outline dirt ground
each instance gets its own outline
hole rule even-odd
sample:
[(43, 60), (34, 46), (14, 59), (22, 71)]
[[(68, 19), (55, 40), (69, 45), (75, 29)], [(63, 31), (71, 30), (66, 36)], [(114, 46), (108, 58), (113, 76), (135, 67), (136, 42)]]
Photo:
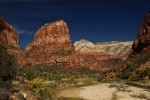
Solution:
[(76, 88), (70, 88), (64, 89), (59, 91), (58, 94), (59, 97), (69, 97), (82, 98), (86, 100), (150, 100), (150, 91), (145, 89), (136, 87), (128, 86), (120, 84), (114, 84), (116, 85), (109, 83), (99, 83), (101, 84), (89, 86)]

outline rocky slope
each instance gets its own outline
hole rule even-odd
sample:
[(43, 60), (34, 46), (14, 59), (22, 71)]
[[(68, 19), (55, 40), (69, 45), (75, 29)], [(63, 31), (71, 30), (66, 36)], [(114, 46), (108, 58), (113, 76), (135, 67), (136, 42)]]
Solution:
[(147, 13), (144, 19), (144, 23), (140, 26), (138, 31), (137, 38), (134, 42), (132, 46), (134, 52), (132, 53), (133, 57), (134, 55), (138, 55), (140, 56), (139, 59), (141, 56), (145, 56), (141, 61), (141, 62), (144, 61), (144, 63), (140, 64), (139, 63), (139, 68), (136, 70), (142, 70), (144, 71), (145, 69), (145, 76), (144, 78), (146, 79), (150, 79), (150, 74), (149, 74), (147, 73), (149, 73), (150, 69), (150, 10), (148, 14)]
[(132, 47), (134, 51), (134, 52), (149, 53), (150, 53), (150, 12), (147, 14), (146, 14), (143, 25), (140, 26), (138, 31), (137, 38), (134, 42)]
[(142, 80), (149, 81), (150, 77), (150, 12), (147, 14), (146, 14), (144, 22), (142, 26), (141, 25), (137, 34), (137, 38), (134, 42), (132, 46), (133, 51), (130, 55), (126, 60), (119, 64), (115, 67), (112, 69), (115, 69), (114, 72), (111, 72), (110, 70), (108, 77), (117, 76), (118, 78), (131, 80), (134, 81), (138, 81)]
[(18, 42), (18, 35), (14, 27), (7, 22), (1, 17), (0, 18), (0, 43), (8, 45), (12, 47), (18, 48), (19, 47)]
[(119, 58), (121, 58), (126, 59), (128, 55), (129, 55), (132, 50), (132, 43), (133, 43), (132, 41), (128, 41), (124, 42), (118, 41), (104, 42), (93, 44), (92, 42), (82, 39), (80, 41), (76, 41), (74, 44), (75, 48), (75, 50), (81, 53), (99, 53), (101, 52), (106, 53), (112, 55), (112, 57)]

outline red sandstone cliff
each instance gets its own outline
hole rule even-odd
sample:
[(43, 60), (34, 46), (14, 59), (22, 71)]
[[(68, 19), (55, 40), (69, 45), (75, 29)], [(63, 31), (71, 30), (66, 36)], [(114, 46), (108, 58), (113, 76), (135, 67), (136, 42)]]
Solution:
[(148, 54), (146, 53), (150, 53), (150, 12), (147, 14), (146, 14), (143, 25), (139, 27), (137, 38), (134, 42), (132, 47), (135, 53), (136, 51), (138, 53), (139, 52)]
[(22, 61), (25, 60), (25, 54), (24, 50), (21, 50), (18, 44), (18, 40), (19, 40), (18, 34), (13, 26), (11, 25), (7, 22), (1, 17), (0, 18), (0, 44), (6, 45), (8, 49), (8, 53), (9, 52), (17, 58), (18, 63), (22, 64)]
[(57, 63), (65, 63), (72, 66), (73, 61), (72, 60), (73, 57), (72, 57), (75, 52), (74, 53), (74, 48), (72, 44), (71, 43), (69, 32), (69, 30), (67, 26), (66, 22), (62, 21), (64, 20), (60, 20), (58, 21), (46, 24), (43, 26), (36, 32), (32, 42), (25, 48), (27, 55), (26, 55), (28, 58), (27, 62), (24, 63), (30, 62), (34, 64), (44, 64), (51, 65)]
[(18, 48), (19, 47), (18, 42), (18, 35), (16, 31), (13, 26), (12, 26), (1, 17), (0, 18), (0, 43), (3, 44), (13, 47)]
[[(21, 65), (31, 64), (35, 65), (36, 64), (42, 64), (52, 66), (50, 65), (61, 63), (65, 64), (69, 67), (87, 67), (91, 69), (101, 70), (105, 68), (109, 68), (114, 65), (118, 62), (120, 61), (120, 59), (112, 56), (112, 55), (106, 52), (87, 52), (89, 53), (84, 52), (82, 53), (78, 51), (75, 51), (75, 49), (71, 42), (70, 37), (69, 30), (67, 24), (62, 20), (46, 24), (43, 26), (36, 32), (34, 37), (32, 41), (25, 49), (26, 50), (21, 50), (18, 45), (18, 35), (13, 27), (1, 18), (0, 23), (1, 21), (0, 28), (0, 43), (8, 45), (9, 47), (12, 46), (9, 48), (9, 52), (16, 56), (18, 61)], [(12, 48), (13, 47), (18, 47), (16, 48)]]

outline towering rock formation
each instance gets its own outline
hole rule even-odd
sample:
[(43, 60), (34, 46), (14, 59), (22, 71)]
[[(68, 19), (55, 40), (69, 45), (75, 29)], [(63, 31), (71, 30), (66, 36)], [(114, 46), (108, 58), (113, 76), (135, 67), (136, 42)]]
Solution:
[(134, 52), (149, 53), (150, 53), (150, 12), (147, 14), (146, 14), (143, 25), (139, 27), (139, 29), (138, 33), (137, 38), (134, 42), (132, 47), (134, 51)]
[(33, 40), (25, 49), (27, 53), (27, 57), (30, 58), (26, 61), (29, 62), (30, 62), (34, 64), (46, 64), (50, 65), (56, 63), (63, 63), (70, 64), (74, 61), (72, 61), (72, 56), (74, 53), (74, 48), (72, 44), (71, 43), (69, 32), (69, 30), (66, 23), (62, 20), (60, 20), (55, 22), (46, 24), (39, 29), (36, 33), (33, 39)]
[[(116, 42), (114, 43), (100, 43), (94, 44), (90, 42), (85, 40), (77, 41), (73, 46), (70, 39), (69, 30), (66, 23), (62, 20), (46, 24), (39, 29), (35, 34), (32, 41), (25, 49), (25, 50), (20, 49), (18, 43), (18, 35), (13, 27), (1, 18), (0, 19), (0, 43), (7, 45), (9, 47), (8, 51), (17, 57), (18, 61), (21, 65), (31, 64), (35, 65), (36, 64), (52, 65), (56, 63), (62, 63), (68, 66), (73, 67), (87, 67), (91, 69), (102, 70), (106, 68), (109, 68), (114, 65), (118, 62), (122, 60), (118, 56), (121, 52), (126, 50), (125, 48), (120, 50), (119, 53), (113, 52), (119, 49), (116, 48), (122, 48), (124, 48), (119, 46), (124, 43), (120, 44)], [(128, 45), (131, 43), (125, 43)], [(110, 44), (112, 45), (107, 45)]]
[(12, 26), (1, 17), (0, 18), (0, 43), (3, 44), (13, 47), (18, 48), (19, 47), (18, 42), (18, 35), (16, 31), (13, 26)]

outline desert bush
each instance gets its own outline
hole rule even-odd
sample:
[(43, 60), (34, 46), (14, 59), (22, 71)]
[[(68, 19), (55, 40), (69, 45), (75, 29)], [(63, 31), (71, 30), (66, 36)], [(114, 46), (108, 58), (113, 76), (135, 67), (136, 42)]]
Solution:
[(49, 87), (51, 86), (47, 85), (44, 84), (45, 80), (39, 77), (36, 78), (28, 82), (29, 87), (30, 87), (34, 94), (40, 98), (40, 100), (53, 100), (56, 96), (54, 89), (55, 88)]
[(37, 89), (42, 87), (43, 85), (44, 80), (42, 78), (38, 77), (28, 82), (29, 86), (30, 87), (36, 92)]
[(122, 79), (128, 79), (130, 77), (131, 73), (130, 71), (126, 70), (126, 71), (118, 73), (117, 76), (118, 77)]
[(129, 80), (136, 81), (140, 80), (140, 77), (139, 79), (135, 71), (133, 73), (132, 71), (131, 77), (130, 75)]
[(44, 88), (40, 88), (38, 92), (37, 93), (38, 97), (39, 95), (40, 100), (54, 100), (56, 98), (56, 94), (54, 89), (45, 87)]
[(150, 68), (148, 67), (144, 68), (146, 67), (140, 67), (136, 69), (132, 72), (132, 74), (129, 79), (135, 81), (137, 81), (142, 80), (146, 77), (150, 78)]
[(144, 76), (148, 76), (150, 79), (150, 67), (147, 67), (144, 71), (143, 75), (144, 73)]
[(0, 100), (8, 100), (9, 98), (9, 93), (6, 89), (2, 88), (0, 88)]
[(14, 56), (9, 54), (7, 51), (7, 48), (5, 46), (1, 45), (0, 46), (0, 78), (3, 82), (4, 81), (10, 80), (14, 78), (16, 74), (16, 68), (17, 64), (16, 60)]
[(97, 78), (99, 76), (99, 72), (98, 71), (94, 71), (87, 68), (72, 69), (68, 69), (64, 64), (55, 64), (51, 66), (39, 65), (31, 66), (23, 68), (23, 73), (24, 73), (26, 78), (30, 80), (35, 79), (33, 78), (41, 77), (42, 79), (49, 80), (61, 81), (63, 79), (67, 79), (65, 78), (71, 79), (73, 77), (74, 79), (79, 78), (84, 78), (85, 76), (88, 77), (93, 78)]
[[(54, 97), (55, 99), (55, 90), (58, 89), (70, 86), (78, 85), (78, 83), (82, 83), (85, 84), (90, 85), (92, 82), (91, 78), (97, 78), (99, 76), (99, 72), (98, 71), (94, 71), (87, 68), (72, 69), (68, 69), (64, 64), (55, 64), (51, 66), (39, 65), (29, 66), (23, 67), (21, 72), (22, 72), (25, 78), (29, 80), (28, 85), (28, 86), (31, 90), (33, 94), (37, 96), (42, 100), (53, 100)], [(79, 81), (80, 80), (82, 81)]]
[[(116, 77), (120, 78), (121, 79), (128, 79), (136, 81), (137, 80), (143, 80), (144, 78), (144, 77), (148, 76), (146, 77), (150, 77), (150, 73), (149, 75), (150, 71), (149, 70), (150, 68), (142, 69), (140, 66), (148, 61), (150, 61), (150, 55), (145, 55), (135, 54), (137, 55), (132, 55), (126, 60), (117, 65), (110, 69), (108, 73), (112, 72), (115, 73)], [(111, 77), (109, 73), (109, 75), (107, 74), (110, 78)]]

